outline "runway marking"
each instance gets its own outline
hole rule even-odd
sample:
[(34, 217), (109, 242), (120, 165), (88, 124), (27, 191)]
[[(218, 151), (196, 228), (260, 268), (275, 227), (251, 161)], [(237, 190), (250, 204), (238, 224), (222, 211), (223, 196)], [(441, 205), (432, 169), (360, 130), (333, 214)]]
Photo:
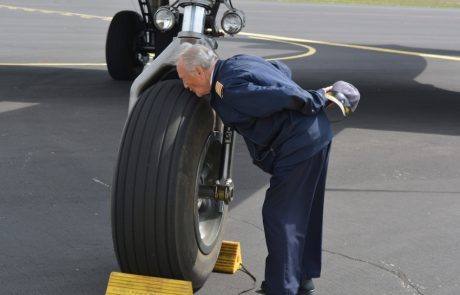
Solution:
[(315, 44), (330, 46), (341, 47), (364, 50), (396, 54), (405, 55), (409, 55), (430, 58), (447, 60), (456, 61), (460, 61), (460, 56), (453, 56), (436, 54), (432, 54), (410, 51), (398, 50), (376, 47), (359, 45), (339, 43), (322, 41), (305, 39), (285, 37), (273, 35), (240, 32), (239, 34), (244, 36), (266, 38), (272, 40), (276, 40), (294, 42), (308, 43)]
[(18, 102), (4, 101), (0, 101), (0, 114), (25, 108), (30, 107), (37, 105), (39, 105), (39, 103), (26, 103)]
[[(286, 37), (266, 34), (240, 32), (239, 35), (250, 37), (263, 38), (267, 40), (275, 41), (275, 40), (279, 41), (294, 42), (301, 46), (299, 43), (304, 43), (317, 44), (321, 45), (339, 47), (356, 49), (370, 51), (404, 55), (417, 56), (427, 58), (455, 61), (460, 61), (460, 56), (455, 56), (436, 54), (430, 54), (421, 52), (398, 50), (377, 47), (360, 45), (331, 42), (297, 38)], [(85, 14), (75, 13), (60, 11), (39, 9), (0, 4), (0, 8), (4, 8), (12, 10), (20, 10), (30, 12), (36, 12), (52, 14), (58, 14), (64, 16), (73, 16), (88, 19), (97, 19), (107, 21), (111, 21), (113, 17), (107, 17)]]
[[(106, 17), (69, 12), (40, 9), (0, 4), (0, 8), (4, 8), (12, 10), (19, 10), (29, 12), (36, 12), (48, 14), (57, 14), (62, 16), (73, 17), (79, 17), (85, 19), (98, 19), (106, 21), (111, 21), (113, 17)], [(302, 54), (277, 58), (266, 59), (269, 60), (287, 60), (307, 57), (312, 55), (316, 53), (316, 49), (310, 46), (303, 44), (301, 44), (286, 40), (273, 40), (272, 38), (268, 38), (264, 36), (251, 36), (251, 38), (255, 39), (271, 41), (294, 45), (301, 47), (308, 49), (306, 50), (308, 51)], [(75, 64), (67, 63), (63, 64), (55, 63), (15, 63), (17, 64), (9, 63), (0, 63), (0, 66), (35, 66), (39, 67), (46, 66), (106, 66), (106, 64)]]
[(96, 19), (100, 20), (109, 21), (113, 18), (111, 17), (105, 17), (93, 15), (76, 13), (62, 11), (50, 10), (32, 8), (17, 6), (10, 5), (0, 4), (0, 8), (3, 8), (11, 10), (16, 10), (28, 12), (38, 12), (46, 14), (55, 14), (63, 16), (72, 16), (79, 17), (85, 19)]
[(304, 58), (315, 54), (317, 52), (316, 49), (310, 46), (303, 44), (288, 41), (274, 40), (273, 39), (260, 37), (251, 36), (248, 38), (260, 40), (265, 40), (269, 41), (282, 43), (289, 44), (305, 48), (308, 50), (304, 53), (296, 55), (288, 56), (283, 57), (266, 59), (267, 60), (269, 61), (274, 60), (288, 60), (300, 58)]
[(83, 66), (94, 66), (98, 67), (101, 66), (106, 66), (106, 63), (0, 63), (0, 66), (13, 66), (34, 67), (64, 67)]

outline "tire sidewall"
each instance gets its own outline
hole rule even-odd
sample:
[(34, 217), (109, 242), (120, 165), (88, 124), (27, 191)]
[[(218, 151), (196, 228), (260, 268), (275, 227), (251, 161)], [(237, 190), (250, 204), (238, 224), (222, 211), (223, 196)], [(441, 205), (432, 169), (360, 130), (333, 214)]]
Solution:
[[(175, 144), (181, 147), (181, 156), (178, 161), (178, 176), (175, 182), (176, 184), (175, 199), (178, 200), (175, 207), (175, 215), (181, 217), (176, 228), (176, 239), (184, 242), (176, 245), (178, 253), (181, 257), (180, 261), (181, 269), (186, 270), (191, 269), (192, 271), (185, 276), (191, 276), (185, 278), (192, 280), (194, 289), (200, 288), (204, 283), (212, 270), (218, 257), (222, 239), (222, 235), (228, 208), (225, 205), (219, 234), (212, 250), (207, 254), (203, 253), (200, 249), (195, 233), (195, 220), (198, 218), (197, 213), (197, 183), (196, 179), (200, 160), (200, 156), (203, 152), (203, 148), (209, 136), (216, 128), (216, 114), (205, 99), (193, 98), (195, 101), (193, 107), (195, 110), (190, 113), (194, 114), (184, 122), (184, 127), (179, 134), (178, 138), (183, 138), (183, 141)], [(222, 126), (217, 126), (218, 130)], [(189, 214), (184, 214), (184, 212), (189, 212)]]

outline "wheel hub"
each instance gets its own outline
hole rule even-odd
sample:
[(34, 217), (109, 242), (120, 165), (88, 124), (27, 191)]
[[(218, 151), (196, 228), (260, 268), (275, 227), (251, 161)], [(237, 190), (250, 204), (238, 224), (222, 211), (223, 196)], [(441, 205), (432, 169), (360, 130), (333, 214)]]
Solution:
[(201, 155), (197, 173), (197, 187), (195, 196), (196, 200), (195, 221), (195, 234), (200, 250), (207, 255), (213, 248), (218, 239), (219, 234), (222, 228), (226, 203), (222, 200), (214, 198), (210, 198), (210, 193), (209, 189), (215, 188), (218, 181), (221, 156), (222, 138), (221, 133), (213, 132), (208, 138)]

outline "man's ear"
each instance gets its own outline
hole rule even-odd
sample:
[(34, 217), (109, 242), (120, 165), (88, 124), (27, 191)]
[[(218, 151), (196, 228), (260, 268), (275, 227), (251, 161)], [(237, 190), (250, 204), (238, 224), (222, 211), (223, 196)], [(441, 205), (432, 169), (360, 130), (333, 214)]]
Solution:
[(205, 71), (204, 72), (204, 68), (200, 66), (197, 66), (195, 69), (196, 72), (198, 76), (203, 76)]

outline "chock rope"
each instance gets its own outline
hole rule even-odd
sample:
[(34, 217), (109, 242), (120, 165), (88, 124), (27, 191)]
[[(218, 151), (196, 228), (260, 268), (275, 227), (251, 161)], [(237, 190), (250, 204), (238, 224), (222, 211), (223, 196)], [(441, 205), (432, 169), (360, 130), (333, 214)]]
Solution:
[(247, 293), (255, 289), (256, 287), (257, 280), (255, 276), (241, 263), (240, 266), (240, 271), (246, 274), (253, 280), (253, 284), (252, 288), (242, 291), (239, 293), (237, 294), (239, 295)]

